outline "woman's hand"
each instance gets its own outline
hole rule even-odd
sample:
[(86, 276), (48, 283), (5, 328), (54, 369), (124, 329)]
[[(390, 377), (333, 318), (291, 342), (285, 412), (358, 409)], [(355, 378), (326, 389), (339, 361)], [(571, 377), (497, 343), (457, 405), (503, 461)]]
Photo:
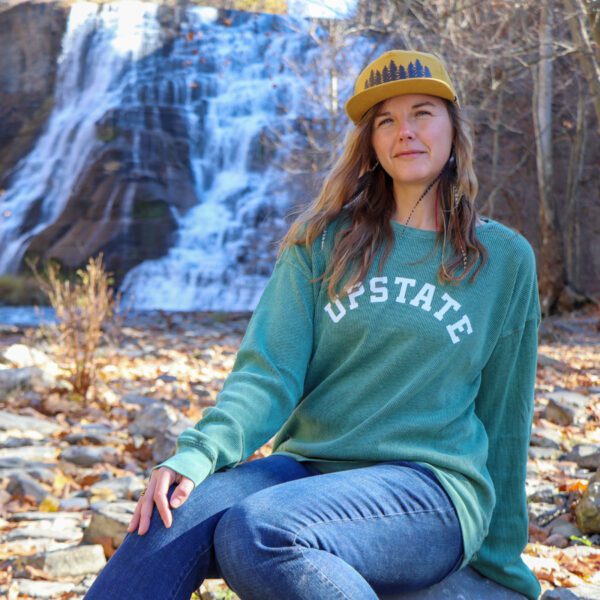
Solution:
[(139, 535), (143, 535), (148, 531), (154, 504), (156, 504), (157, 508), (165, 527), (169, 528), (172, 523), (172, 516), (167, 495), (168, 488), (174, 483), (178, 483), (170, 499), (170, 507), (175, 508), (180, 506), (186, 501), (194, 487), (193, 481), (166, 467), (162, 467), (152, 472), (148, 486), (144, 493), (140, 496), (131, 521), (128, 527), (128, 532), (133, 532), (137, 529)]

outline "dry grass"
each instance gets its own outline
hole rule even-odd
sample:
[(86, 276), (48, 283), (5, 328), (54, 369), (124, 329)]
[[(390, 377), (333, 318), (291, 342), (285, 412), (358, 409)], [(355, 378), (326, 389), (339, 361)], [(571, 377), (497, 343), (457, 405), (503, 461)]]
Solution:
[(105, 271), (102, 260), (102, 254), (95, 258), (90, 258), (85, 268), (77, 270), (73, 280), (61, 278), (60, 268), (52, 263), (47, 266), (45, 274), (41, 275), (34, 265), (30, 265), (40, 287), (47, 297), (56, 314), (56, 324), (47, 328), (46, 334), (56, 351), (58, 362), (65, 365), (73, 393), (79, 400), (88, 400), (97, 376), (97, 351), (105, 335), (104, 327), (113, 319), (118, 301), (111, 286), (110, 274)]

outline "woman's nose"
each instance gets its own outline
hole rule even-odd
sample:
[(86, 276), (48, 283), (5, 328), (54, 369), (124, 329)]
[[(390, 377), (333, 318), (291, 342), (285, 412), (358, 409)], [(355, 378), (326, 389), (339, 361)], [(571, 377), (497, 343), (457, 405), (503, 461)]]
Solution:
[(403, 141), (404, 140), (410, 140), (414, 139), (415, 135), (413, 129), (412, 129), (408, 120), (400, 121), (398, 130), (397, 134), (399, 139)]

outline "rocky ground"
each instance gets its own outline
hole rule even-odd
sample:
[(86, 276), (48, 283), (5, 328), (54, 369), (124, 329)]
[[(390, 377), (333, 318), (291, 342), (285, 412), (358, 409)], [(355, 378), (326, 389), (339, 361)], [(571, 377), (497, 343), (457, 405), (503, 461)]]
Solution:
[[(199, 418), (202, 409), (212, 403), (233, 363), (249, 315), (189, 314), (157, 314), (125, 321), (114, 341), (101, 347), (98, 383), (94, 391), (95, 399), (84, 405), (75, 399), (67, 386), (60, 353), (36, 328), (0, 327), (0, 598), (81, 598), (94, 578), (118, 546), (151, 466), (171, 454), (178, 432)], [(600, 314), (590, 311), (544, 321), (542, 327), (533, 436), (531, 441), (527, 491), (530, 514), (530, 540), (523, 557), (541, 581), (545, 599), (600, 598)], [(211, 581), (198, 592), (202, 599), (234, 598), (221, 581)], [(268, 454), (268, 446), (258, 452)]]

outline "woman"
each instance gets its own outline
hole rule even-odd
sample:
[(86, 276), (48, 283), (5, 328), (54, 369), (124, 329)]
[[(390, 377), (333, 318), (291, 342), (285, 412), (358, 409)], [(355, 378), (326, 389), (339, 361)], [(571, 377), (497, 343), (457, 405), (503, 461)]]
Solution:
[[(342, 154), (314, 203), (298, 217), (285, 238), (273, 274), (252, 317), (232, 370), (214, 407), (206, 410), (201, 421), (179, 437), (177, 453), (153, 471), (146, 494), (138, 502), (126, 539), (88, 594), (88, 599), (116, 597), (126, 589), (129, 598), (186, 598), (207, 577), (223, 577), (242, 599), (281, 600), (339, 598), (370, 599), (431, 586), (468, 564), (488, 577), (533, 599), (539, 595), (540, 585), (519, 557), (527, 539), (525, 484), (527, 450), (532, 417), (539, 311), (534, 254), (523, 237), (491, 220), (478, 219), (473, 204), (477, 187), (472, 165), (472, 145), (451, 80), (439, 59), (427, 53), (393, 50), (374, 60), (360, 75), (346, 109), (353, 123)], [(271, 457), (241, 463), (276, 433)]]

